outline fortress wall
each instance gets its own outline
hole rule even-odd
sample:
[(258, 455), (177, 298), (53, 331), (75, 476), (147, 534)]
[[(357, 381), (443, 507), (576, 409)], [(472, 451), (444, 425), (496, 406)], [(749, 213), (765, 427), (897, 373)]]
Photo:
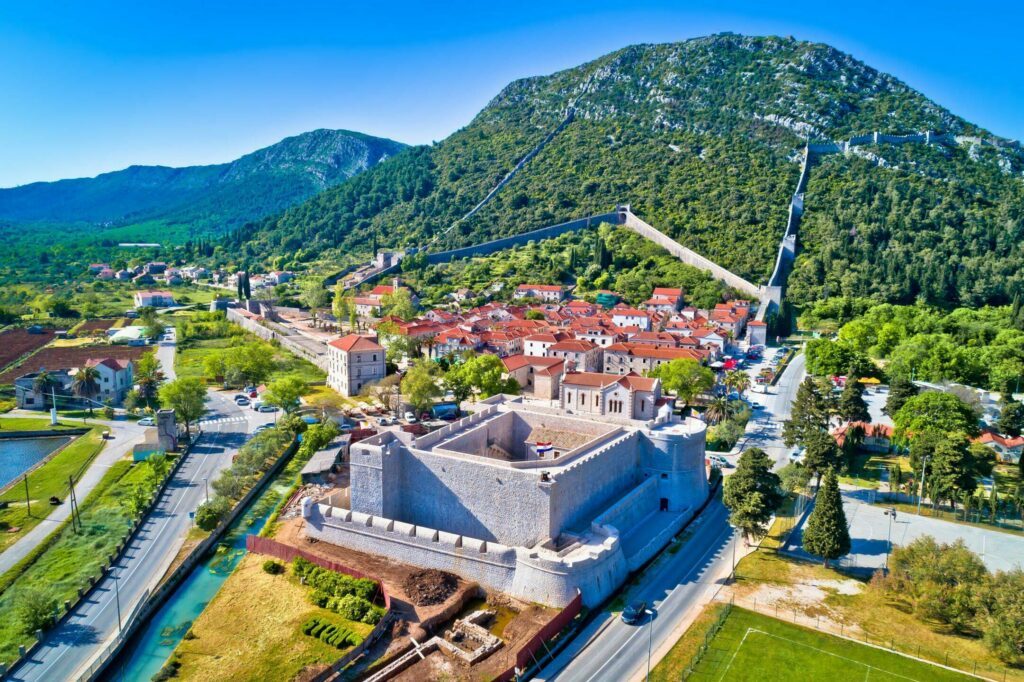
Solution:
[(756, 298), (760, 296), (760, 289), (755, 285), (680, 244), (674, 240), (640, 219), (627, 208), (622, 211), (624, 218), (620, 223), (629, 229), (654, 242), (685, 263), (710, 273), (713, 277), (723, 282), (727, 285)]
[(445, 263), (457, 258), (487, 255), (499, 251), (517, 246), (526, 245), (529, 241), (552, 238), (567, 233), (598, 226), (603, 223), (617, 224), (620, 216), (615, 211), (610, 213), (595, 215), (541, 228), (524, 233), (494, 240), (480, 244), (441, 252), (427, 254), (426, 260), (430, 264)]
[(416, 527), (414, 534), (409, 534), (408, 527), (394, 521), (395, 530), (387, 530), (388, 519), (372, 520), (368, 523), (347, 510), (320, 505), (313, 505), (306, 526), (307, 535), (333, 544), (372, 554), (381, 555), (409, 565), (450, 571), (468, 580), (478, 582), (488, 588), (504, 592), (511, 591), (516, 567), (516, 551), (508, 547), (474, 538), (441, 532), (430, 528)]
[(562, 471), (555, 472), (551, 498), (550, 535), (555, 538), (563, 530), (582, 529), (589, 525), (591, 520), (636, 485), (640, 476), (639, 462), (640, 450), (640, 432), (632, 431), (585, 456)]
[(659, 504), (658, 485), (658, 477), (648, 477), (641, 483), (605, 511), (595, 518), (592, 525), (597, 526), (611, 526), (617, 529), (621, 535), (626, 535), (642, 520), (652, 513), (657, 512)]
[(505, 467), (487, 466), (478, 458), (457, 458), (399, 447), (391, 457), (401, 458), (398, 477), (383, 480), (385, 486), (398, 492), (399, 519), (406, 522), (514, 546), (531, 546), (547, 537), (549, 525), (549, 491), (536, 474)]

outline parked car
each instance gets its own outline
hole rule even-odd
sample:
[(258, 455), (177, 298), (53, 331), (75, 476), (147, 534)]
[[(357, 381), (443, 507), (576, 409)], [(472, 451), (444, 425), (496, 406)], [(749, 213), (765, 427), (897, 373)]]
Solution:
[(152, 417), (142, 417), (137, 423), (141, 426), (155, 426), (155, 419)]
[(246, 406), (250, 405), (250, 400), (246, 397), (240, 397), (242, 398), (237, 398), (235, 401), (238, 406)]
[(797, 463), (803, 460), (804, 456), (804, 448), (799, 446), (796, 450), (789, 454), (789, 458), (792, 463)]
[(268, 424), (262, 424), (258, 426), (254, 429), (254, 433), (259, 433), (263, 431), (275, 427), (271, 424), (267, 423)]
[(244, 393), (238, 393), (233, 396), (233, 400), (237, 401), (241, 399), (248, 399), (248, 395)]
[(389, 417), (384, 416), (386, 417), (381, 417), (378, 421), (379, 425), (384, 426), (389, 426), (397, 424), (396, 419)]
[(416, 423), (418, 421), (415, 413), (411, 411), (407, 411), (404, 415), (405, 421), (410, 424)]
[(640, 623), (646, 612), (646, 602), (638, 602), (629, 605), (624, 608), (621, 614), (621, 618), (623, 622), (629, 625), (634, 625)]
[(725, 457), (718, 455), (710, 455), (709, 459), (711, 463), (721, 469), (728, 468), (733, 468), (734, 465), (730, 462)]
[(258, 409), (259, 412), (264, 413), (270, 413), (277, 412), (279, 408), (273, 405), (263, 404)]

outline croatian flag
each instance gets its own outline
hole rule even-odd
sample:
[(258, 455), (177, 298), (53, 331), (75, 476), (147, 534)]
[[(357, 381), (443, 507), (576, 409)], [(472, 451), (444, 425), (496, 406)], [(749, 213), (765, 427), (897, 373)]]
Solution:
[(553, 448), (552, 442), (536, 442), (536, 451), (539, 456), (543, 456), (551, 452)]

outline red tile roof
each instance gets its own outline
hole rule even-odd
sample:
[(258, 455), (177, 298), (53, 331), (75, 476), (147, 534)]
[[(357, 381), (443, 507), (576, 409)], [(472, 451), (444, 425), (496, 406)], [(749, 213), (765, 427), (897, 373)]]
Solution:
[(377, 342), (375, 338), (356, 334), (350, 334), (344, 337), (330, 341), (329, 345), (344, 352), (384, 350)]

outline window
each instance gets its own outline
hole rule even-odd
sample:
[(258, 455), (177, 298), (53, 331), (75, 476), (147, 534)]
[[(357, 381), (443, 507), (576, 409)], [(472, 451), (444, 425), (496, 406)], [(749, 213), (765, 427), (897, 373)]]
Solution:
[(662, 479), (666, 479), (668, 478), (668, 474), (667, 473), (663, 473), (660, 475)]

